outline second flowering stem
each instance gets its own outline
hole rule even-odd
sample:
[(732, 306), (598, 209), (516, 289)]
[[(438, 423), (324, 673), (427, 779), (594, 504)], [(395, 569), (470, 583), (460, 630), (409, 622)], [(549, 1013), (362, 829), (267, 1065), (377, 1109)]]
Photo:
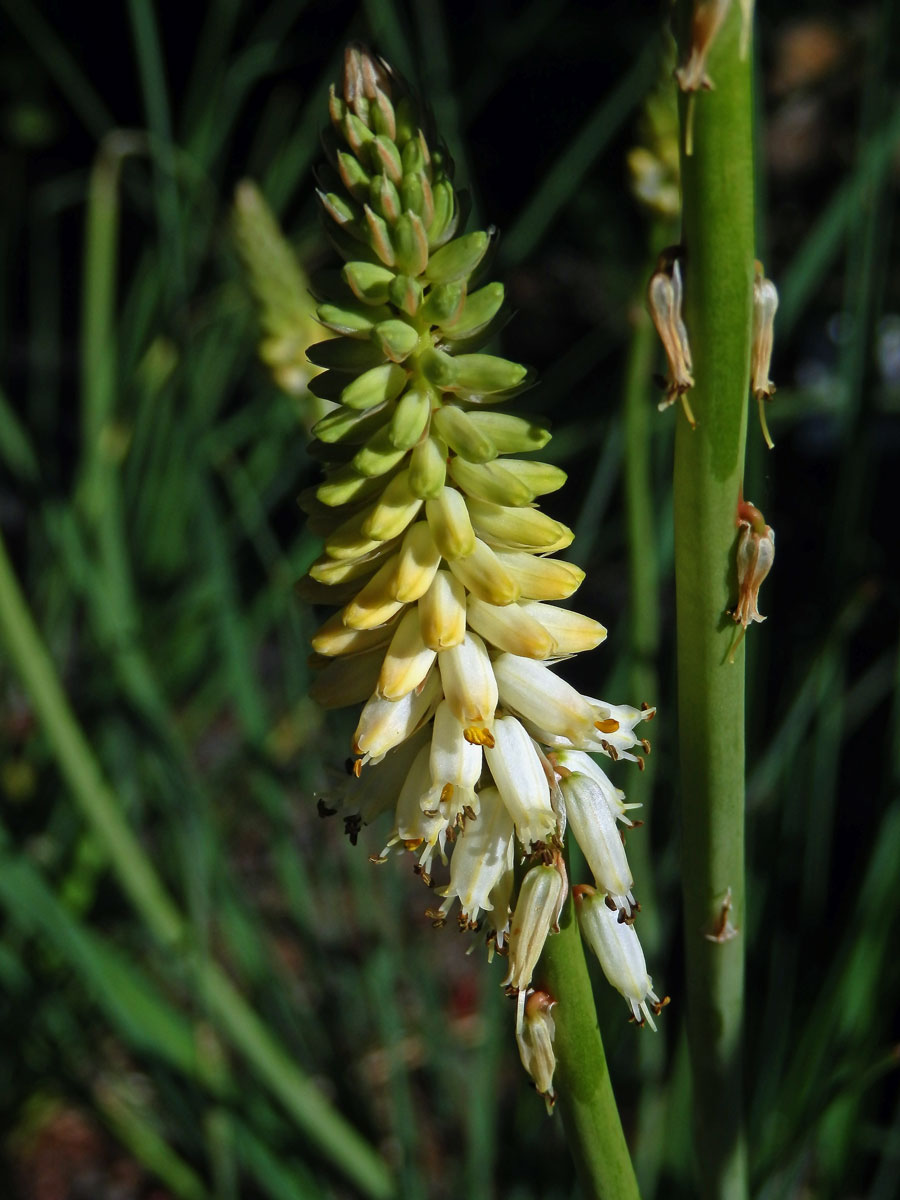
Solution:
[(537, 976), (557, 1002), (553, 1010), (555, 1024), (556, 1084), (562, 1116), (584, 1194), (592, 1200), (641, 1200), (613, 1091), (596, 1012), (595, 1003), (572, 898), (568, 899), (560, 916), (560, 931), (546, 942)]

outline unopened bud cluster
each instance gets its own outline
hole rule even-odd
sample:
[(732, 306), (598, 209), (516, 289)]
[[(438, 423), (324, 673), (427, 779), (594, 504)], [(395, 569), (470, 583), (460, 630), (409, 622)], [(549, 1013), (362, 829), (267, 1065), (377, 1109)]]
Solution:
[[(629, 923), (636, 908), (617, 820), (628, 822), (622, 797), (586, 752), (639, 762), (649, 746), (637, 729), (654, 711), (583, 696), (554, 672), (555, 663), (601, 643), (607, 632), (597, 621), (557, 605), (576, 591), (584, 572), (551, 556), (571, 544), (572, 531), (540, 510), (536, 500), (560, 488), (566, 475), (550, 464), (507, 456), (544, 447), (549, 431), (530, 421), (495, 409), (529, 381), (525, 366), (477, 351), (499, 320), (503, 286), (476, 279), (492, 239), (486, 232), (463, 233), (450, 160), (408, 91), (381, 61), (356, 45), (347, 51), (342, 89), (331, 91), (328, 166), (319, 175), (325, 223), (345, 265), (322, 285), (319, 321), (338, 336), (309, 348), (310, 361), (326, 369), (310, 389), (336, 405), (314, 428), (313, 452), (324, 463), (325, 479), (301, 500), (325, 548), (299, 589), (310, 600), (342, 606), (313, 636), (314, 697), (327, 708), (363, 704), (353, 739), (351, 771), (335, 795), (351, 837), (384, 812), (392, 823), (379, 859), (411, 854), (416, 871), (431, 886), (437, 861), (450, 868), (430, 917), (442, 925), (457, 904), (461, 929), (486, 929), (491, 950), (510, 954), (506, 986), (519, 997), (518, 1037), (522, 1054), (543, 1092), (550, 1087), (551, 1001), (526, 1005), (540, 955), (569, 891), (562, 851), (567, 819), (591, 867), (597, 888)], [(632, 1003), (636, 985), (629, 976), (629, 1002), (641, 1021), (650, 989)]]

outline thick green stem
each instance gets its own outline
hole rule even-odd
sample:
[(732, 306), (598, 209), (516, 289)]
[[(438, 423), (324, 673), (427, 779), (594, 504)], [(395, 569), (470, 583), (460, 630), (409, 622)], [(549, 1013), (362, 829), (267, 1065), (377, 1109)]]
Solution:
[(596, 1014), (594, 998), (572, 900), (568, 899), (560, 923), (560, 932), (547, 940), (538, 972), (543, 986), (557, 1001), (553, 1014), (556, 1028), (554, 1046), (557, 1062), (554, 1082), (568, 1140), (586, 1200), (639, 1200), (639, 1193), (613, 1092)]
[[(0, 641), (30, 698), (56, 758), (58, 767), (83, 815), (103, 847), (120, 886), (158, 944), (169, 953), (180, 952), (192, 960), (188, 926), (127, 821), (70, 706), (53, 663), (32, 618), (0, 537)], [(389, 1197), (394, 1191), (383, 1161), (326, 1101), (320, 1092), (301, 1072), (216, 963), (203, 958), (195, 964), (197, 982), (211, 1018), (325, 1157), (331, 1160), (366, 1196)]]
[(746, 1196), (746, 1159), (742, 1115), (742, 1022), (744, 971), (744, 648), (728, 662), (735, 626), (725, 612), (737, 601), (735, 564), (736, 510), (741, 489), (746, 431), (754, 260), (754, 225), (750, 55), (740, 58), (741, 6), (733, 5), (709, 55), (708, 72), (716, 88), (682, 100), (683, 129), (693, 127), (693, 151), (682, 156), (685, 263), (685, 318), (691, 346), (696, 384), (690, 395), (698, 426), (693, 430), (679, 413), (676, 438), (674, 488), (679, 714), (683, 840), (683, 890), (687, 984), (687, 1022), (693, 1074), (695, 1137), (703, 1197), (732, 1199)]

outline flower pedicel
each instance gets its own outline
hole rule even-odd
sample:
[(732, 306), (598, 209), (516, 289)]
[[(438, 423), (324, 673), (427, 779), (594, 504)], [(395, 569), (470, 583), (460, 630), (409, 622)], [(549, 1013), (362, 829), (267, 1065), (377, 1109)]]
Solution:
[[(595, 620), (557, 606), (578, 588), (584, 572), (551, 556), (571, 544), (573, 532), (538, 508), (538, 498), (560, 488), (566, 475), (554, 465), (506, 456), (542, 448), (551, 436), (540, 424), (496, 409), (532, 381), (525, 366), (477, 351), (502, 318), (503, 285), (475, 279), (491, 244), (491, 233), (461, 233), (462, 213), (448, 154), (402, 81), (365, 48), (353, 45), (346, 52), (342, 90), (330, 92), (331, 127), (324, 138), (330, 164), (318, 176), (326, 226), (345, 265), (320, 287), (319, 321), (337, 336), (309, 348), (310, 361), (326, 370), (309, 384), (314, 394), (337, 404), (312, 430), (326, 478), (300, 500), (325, 549), (298, 588), (309, 600), (343, 606), (314, 634), (314, 697), (329, 708), (364, 703), (353, 739), (351, 770), (327, 806), (340, 805), (351, 838), (383, 812), (391, 813), (391, 827), (378, 861), (408, 855), (427, 884), (449, 859), (449, 875), (428, 915), (441, 925), (457, 904), (461, 928), (486, 929), (490, 949), (510, 953), (507, 989), (518, 996), (517, 1034), (524, 1063), (548, 1095), (552, 1078), (552, 996), (527, 1004), (543, 943), (554, 928), (569, 888), (563, 854), (567, 815), (594, 874), (598, 893), (608, 897), (636, 943), (632, 881), (615, 821), (627, 821), (623, 799), (588, 753), (639, 762), (650, 747), (637, 730), (654, 712), (582, 696), (554, 671), (559, 660), (600, 645), (607, 631)], [(632, 1007), (639, 1022), (648, 1014), (642, 997)]]

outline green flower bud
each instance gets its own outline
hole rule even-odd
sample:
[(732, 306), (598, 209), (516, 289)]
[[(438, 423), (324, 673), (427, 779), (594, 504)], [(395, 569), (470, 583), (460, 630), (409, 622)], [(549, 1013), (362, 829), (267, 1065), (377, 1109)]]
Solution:
[(395, 111), (390, 99), (382, 89), (378, 88), (373, 102), (370, 107), (370, 117), (371, 125), (375, 132), (392, 141), (396, 140), (397, 129)]
[(490, 283), (468, 296), (460, 313), (454, 321), (443, 324), (444, 333), (455, 341), (472, 338), (484, 331), (501, 309), (505, 295), (505, 289), (501, 283)]
[(447, 449), (445, 444), (430, 435), (417, 445), (412, 452), (410, 466), (410, 486), (417, 496), (427, 499), (439, 494), (445, 483)]
[(419, 137), (411, 139), (404, 145), (402, 153), (402, 169), (404, 173), (412, 174), (424, 171), (428, 161), (422, 141), (420, 132)]
[(391, 420), (390, 433), (392, 444), (397, 448), (406, 450), (415, 446), (427, 428), (433, 401), (433, 395), (430, 391), (410, 389), (400, 397)]
[(356, 236), (361, 238), (359, 219), (361, 215), (358, 209), (352, 204), (336, 193), (319, 191), (318, 196), (323, 208), (338, 226), (347, 230)]
[(400, 195), (395, 185), (384, 174), (379, 174), (372, 179), (369, 190), (369, 201), (371, 205), (388, 223), (393, 224), (397, 219), (402, 211)]
[(383, 266), (366, 262), (352, 261), (346, 263), (342, 271), (342, 276), (357, 298), (365, 303), (382, 306), (389, 298), (391, 285), (395, 278), (395, 273)]
[(332, 304), (323, 304), (318, 307), (317, 314), (320, 321), (335, 332), (351, 337), (368, 337), (376, 323), (388, 319), (392, 311), (385, 306), (368, 306), (361, 304), (352, 304), (348, 302), (340, 305)]
[(391, 282), (388, 293), (391, 304), (409, 316), (416, 316), (422, 303), (423, 293), (422, 285), (415, 279), (408, 275), (397, 275)]
[(376, 408), (362, 408), (358, 410), (342, 407), (319, 420), (313, 427), (312, 432), (320, 441), (328, 443), (337, 443), (345, 437), (358, 440), (370, 433), (384, 422), (384, 415), (380, 405)]
[(369, 152), (372, 157), (377, 160), (379, 167), (395, 187), (400, 184), (403, 174), (400, 152), (394, 142), (379, 133), (373, 139)]
[(434, 201), (431, 185), (424, 171), (417, 171), (403, 175), (400, 186), (400, 192), (404, 208), (417, 214), (422, 220), (427, 231), (434, 217)]
[(452, 182), (444, 178), (432, 184), (434, 214), (428, 226), (429, 247), (433, 250), (443, 246), (455, 234), (459, 220), (459, 208)]
[(533, 496), (529, 488), (504, 469), (503, 463), (489, 462), (482, 464), (467, 462), (461, 457), (455, 457), (448, 465), (449, 473), (456, 484), (471, 497), (502, 505), (521, 506), (530, 504)]
[(450, 360), (456, 366), (452, 384), (445, 384), (447, 388), (461, 394), (486, 395), (507, 391), (517, 387), (527, 378), (527, 367), (492, 355), (475, 353), (456, 356)]
[(542, 449), (551, 438), (549, 430), (526, 419), (509, 414), (494, 411), (487, 409), (478, 409), (467, 413), (470, 422), (482, 433), (491, 439), (499, 454), (513, 454)]
[(336, 155), (339, 174), (344, 185), (353, 198), (362, 203), (368, 198), (371, 178), (355, 156), (341, 149)]
[(443, 246), (432, 255), (425, 272), (427, 278), (433, 283), (445, 283), (468, 278), (483, 258), (490, 243), (490, 236), (484, 232), (475, 232), (456, 239)]
[(436, 410), (433, 418), (436, 429), (454, 452), (471, 463), (483, 463), (497, 457), (497, 450), (491, 439), (479, 429), (472, 419), (470, 414), (451, 404), (446, 404)]
[(420, 276), (428, 264), (428, 244), (426, 230), (421, 218), (415, 212), (406, 212), (397, 219), (393, 229), (392, 238), (397, 268), (410, 276)]
[(422, 317), (430, 324), (443, 327), (454, 323), (459, 319), (466, 296), (466, 286), (464, 282), (453, 282), (433, 286), (429, 291), (422, 308)]
[(346, 112), (341, 123), (341, 130), (350, 148), (358, 156), (367, 143), (374, 141), (374, 134), (354, 113)]
[(387, 266), (391, 267), (395, 265), (395, 255), (388, 226), (384, 219), (376, 214), (369, 205), (364, 205), (365, 220), (368, 227), (368, 242), (380, 260)]
[(385, 426), (374, 434), (355, 455), (352, 461), (355, 468), (363, 475), (372, 476), (384, 475), (400, 462), (406, 453), (404, 449), (396, 449), (391, 441), (389, 426)]
[(412, 353), (418, 342), (419, 336), (415, 328), (402, 319), (392, 319), (381, 322), (373, 329), (373, 338), (380, 346), (384, 354), (395, 363), (401, 363)]
[(432, 348), (423, 351), (418, 357), (418, 367), (424, 377), (437, 387), (446, 390), (450, 390), (457, 380), (457, 364), (455, 359), (442, 351)]
[[(341, 393), (341, 402), (349, 408), (357, 410), (364, 410), (396, 398), (403, 389), (407, 380), (407, 373), (395, 363), (383, 363), (366, 371), (346, 386)], [(377, 347), (380, 359), (384, 357), (383, 351)]]
[(336, 507), (363, 499), (383, 486), (383, 481), (374, 482), (372, 478), (361, 474), (350, 464), (332, 474), (328, 481), (320, 485), (316, 491), (316, 497), (321, 503), (330, 507)]

